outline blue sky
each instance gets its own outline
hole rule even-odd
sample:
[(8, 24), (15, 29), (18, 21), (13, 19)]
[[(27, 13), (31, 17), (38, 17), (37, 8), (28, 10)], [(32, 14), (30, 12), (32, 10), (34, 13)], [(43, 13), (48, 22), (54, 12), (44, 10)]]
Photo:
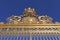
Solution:
[(30, 7), (35, 9), (37, 15), (47, 15), (53, 18), (54, 21), (56, 21), (60, 22), (60, 0), (0, 0), (0, 21), (5, 22), (6, 22), (6, 20), (9, 16), (16, 15), (22, 15), (24, 10), (24, 8), (26, 8)]

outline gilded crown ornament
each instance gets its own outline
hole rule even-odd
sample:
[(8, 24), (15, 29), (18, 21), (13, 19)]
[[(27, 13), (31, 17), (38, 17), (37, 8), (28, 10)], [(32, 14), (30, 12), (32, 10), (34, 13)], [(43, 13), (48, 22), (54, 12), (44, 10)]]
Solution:
[[(7, 20), (8, 22), (6, 23), (11, 24), (52, 24), (53, 22), (52, 23), (52, 18), (46, 15), (41, 16), (37, 16), (34, 8), (25, 8), (23, 14), (23, 15), (18, 16), (14, 16), (14, 15), (10, 17), (9, 16)], [(58, 23), (57, 21), (56, 23)], [(2, 23), (1, 22), (1, 24), (2, 24)]]
[[(32, 8), (25, 8), (24, 12), (22, 13), (25, 13), (21, 16), (12, 16), (8, 18), (8, 23), (11, 24), (23, 24), (21, 23), (26, 24), (48, 24), (52, 23), (52, 18), (48, 16), (37, 16), (35, 10)], [(23, 17), (23, 18), (22, 19), (22, 17)]]

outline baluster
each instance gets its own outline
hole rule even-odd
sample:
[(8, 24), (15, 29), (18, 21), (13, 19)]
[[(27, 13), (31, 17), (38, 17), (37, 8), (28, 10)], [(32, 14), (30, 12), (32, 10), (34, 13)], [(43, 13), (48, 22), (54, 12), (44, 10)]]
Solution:
[(2, 40), (5, 40), (5, 36), (2, 36)]
[(45, 40), (45, 36), (44, 38), (45, 35), (41, 35), (43, 36), (43, 40)]
[(23, 40), (23, 36), (21, 36), (21, 40)]
[(41, 38), (41, 34), (40, 36), (40, 40), (43, 40)]
[(24, 39), (26, 38), (24, 34), (23, 36), (23, 40), (26, 40)]
[(15, 38), (18, 40), (18, 36)]
[(39, 36), (39, 40), (40, 40), (40, 34)]
[(54, 36), (56, 37), (56, 40), (59, 40), (58, 35)]
[(48, 35), (48, 40), (52, 40), (50, 38), (50, 35)]

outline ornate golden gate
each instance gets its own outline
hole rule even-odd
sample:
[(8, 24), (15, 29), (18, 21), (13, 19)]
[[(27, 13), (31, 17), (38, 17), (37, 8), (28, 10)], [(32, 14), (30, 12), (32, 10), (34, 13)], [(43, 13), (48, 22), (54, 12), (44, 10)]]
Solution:
[[(19, 16), (12, 16), (8, 18), (8, 22), (6, 24), (2, 23), (0, 23), (0, 40), (60, 40), (60, 23), (57, 22), (55, 23), (52, 22), (52, 18), (48, 16), (37, 16), (35, 11), (33, 10), (35, 9), (27, 8), (29, 9), (25, 9), (24, 14), (25, 15)], [(30, 14), (31, 14), (31, 15), (30, 16)]]

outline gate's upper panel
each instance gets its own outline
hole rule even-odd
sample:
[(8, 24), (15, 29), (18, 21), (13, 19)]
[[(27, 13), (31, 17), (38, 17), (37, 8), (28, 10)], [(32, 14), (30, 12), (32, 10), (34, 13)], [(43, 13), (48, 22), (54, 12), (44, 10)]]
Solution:
[[(37, 16), (35, 10), (32, 8), (26, 8), (23, 13), (23, 15), (18, 16), (14, 16), (8, 17), (7, 22), (8, 20), (7, 24), (55, 24), (52, 22), (52, 18), (46, 15), (44, 16)], [(3, 24), (2, 21), (0, 24)]]
[(37, 16), (35, 10), (31, 8), (28, 8), (24, 10), (24, 15), (20, 16), (12, 16), (8, 18), (8, 23), (11, 24), (48, 24), (52, 23), (52, 18), (48, 16)]

